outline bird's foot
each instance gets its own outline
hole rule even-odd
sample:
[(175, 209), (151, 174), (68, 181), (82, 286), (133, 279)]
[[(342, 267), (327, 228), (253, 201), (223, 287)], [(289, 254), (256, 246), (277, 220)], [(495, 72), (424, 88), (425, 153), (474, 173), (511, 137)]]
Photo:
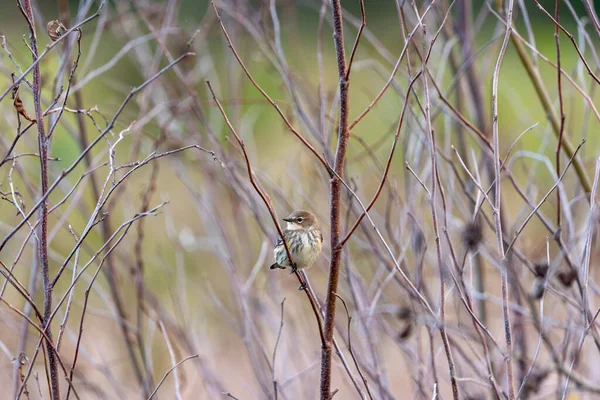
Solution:
[(291, 274), (293, 274), (297, 272), (298, 270), (296, 263), (295, 262), (292, 266), (291, 270)]
[(303, 291), (306, 290), (306, 286), (305, 284), (301, 284), (298, 289), (299, 291)]

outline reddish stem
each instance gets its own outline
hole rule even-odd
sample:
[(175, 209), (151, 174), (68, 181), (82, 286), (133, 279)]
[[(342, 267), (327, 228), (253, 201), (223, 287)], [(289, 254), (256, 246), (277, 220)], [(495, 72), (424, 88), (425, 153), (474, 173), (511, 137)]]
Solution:
[(327, 292), (324, 333), (325, 337), (322, 347), (321, 382), (321, 400), (328, 400), (332, 397), (331, 392), (331, 377), (332, 347), (335, 324), (336, 296), (341, 266), (341, 259), (343, 244), (340, 240), (340, 235), (341, 193), (342, 183), (340, 178), (344, 172), (346, 152), (349, 136), (348, 124), (349, 92), (349, 82), (344, 45), (341, 4), (339, 0), (332, 0), (332, 6), (334, 26), (334, 40), (336, 51), (339, 81), (340, 99), (340, 106), (337, 149), (334, 168), (336, 173), (330, 180), (330, 196), (331, 214), (330, 229), (331, 251), (330, 269)]

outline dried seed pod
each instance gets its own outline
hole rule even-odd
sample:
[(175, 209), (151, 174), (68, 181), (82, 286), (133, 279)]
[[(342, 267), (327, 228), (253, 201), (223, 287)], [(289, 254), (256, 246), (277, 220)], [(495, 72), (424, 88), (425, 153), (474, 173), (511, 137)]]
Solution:
[(396, 315), (397, 315), (398, 319), (403, 320), (404, 320), (408, 319), (412, 317), (412, 310), (408, 307), (404, 306), (399, 309)]
[(413, 251), (417, 254), (421, 254), (425, 250), (426, 246), (426, 240), (423, 232), (420, 227), (415, 222), (410, 223), (411, 241)]
[(57, 41), (67, 30), (65, 26), (58, 20), (53, 20), (47, 23), (47, 32), (52, 41)]
[(571, 269), (568, 271), (564, 271), (558, 274), (558, 278), (562, 284), (566, 287), (570, 287), (577, 276), (577, 272), (575, 269)]
[(538, 263), (534, 265), (534, 273), (536, 277), (543, 278), (545, 277), (549, 269), (549, 267), (547, 263)]
[(399, 332), (398, 337), (401, 340), (405, 340), (410, 336), (413, 331), (414, 325), (412, 322), (410, 322)]
[(480, 224), (476, 222), (471, 222), (466, 224), (463, 230), (462, 235), (463, 240), (468, 249), (472, 251), (475, 250), (480, 243), (483, 239), (483, 234), (482, 229)]
[(21, 381), (22, 385), (24, 383), (23, 392), (28, 400), (29, 398), (29, 393), (26, 384), (25, 376), (23, 372), (23, 367), (25, 367), (29, 362), (29, 360), (27, 356), (24, 352), (21, 352), (18, 357), (17, 359), (18, 363), (18, 367), (19, 377)]
[[(21, 100), (19, 97), (18, 93), (19, 89), (19, 85), (15, 85), (17, 86), (13, 87), (11, 95), (13, 99), (13, 103), (14, 107), (18, 113), (18, 114), (22, 115), (25, 119), (33, 123), (34, 123), (38, 122), (30, 116), (25, 109)], [(15, 77), (14, 73), (12, 74), (11, 75), (14, 83)]]
[(411, 334), (413, 332), (415, 323), (414, 318), (413, 311), (410, 307), (406, 306), (402, 306), (397, 310), (395, 316), (401, 321), (400, 326), (400, 330), (398, 334), (398, 339), (403, 340), (407, 339)]
[(26, 111), (21, 100), (20, 99), (17, 94), (14, 99), (14, 106), (18, 113), (24, 117), (27, 120), (33, 123), (34, 123), (38, 122), (30, 116), (29, 115)]
[(18, 357), (19, 365), (23, 366), (27, 364), (29, 361), (28, 357), (27, 357), (26, 353), (22, 352), (21, 352)]
[(532, 290), (531, 289), (530, 298), (533, 300), (537, 300), (541, 299), (545, 289), (544, 280), (540, 279), (535, 279)]

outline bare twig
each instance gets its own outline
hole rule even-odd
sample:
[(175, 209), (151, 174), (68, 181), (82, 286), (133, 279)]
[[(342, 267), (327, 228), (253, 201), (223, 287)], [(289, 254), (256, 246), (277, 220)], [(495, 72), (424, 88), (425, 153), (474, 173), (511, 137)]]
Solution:
[(342, 184), (340, 177), (344, 175), (346, 151), (349, 137), (348, 117), (349, 109), (349, 77), (347, 73), (347, 63), (345, 51), (341, 5), (339, 0), (332, 0), (331, 4), (333, 13), (334, 29), (334, 39), (338, 69), (340, 102), (339, 113), (338, 141), (335, 156), (335, 163), (334, 170), (336, 174), (330, 181), (330, 232), (331, 254), (325, 308), (325, 324), (324, 333), (325, 339), (322, 345), (321, 376), (320, 396), (321, 400), (330, 400), (332, 396), (331, 390), (332, 346), (335, 324), (336, 299), (335, 295), (338, 290), (338, 283), (341, 267), (341, 260), (343, 244), (340, 239), (341, 191)]
[(351, 325), (352, 317), (351, 317), (347, 306), (345, 301), (342, 297), (335, 293), (336, 296), (342, 303), (346, 312), (348, 324), (347, 325), (348, 335), (347, 333), (348, 350), (354, 362), (356, 368), (362, 380), (368, 395), (371, 400), (373, 400), (373, 397), (370, 391), (367, 380), (361, 370), (355, 355), (352, 348), (351, 335)]
[[(209, 81), (206, 81), (207, 85), (218, 107), (230, 130), (234, 135), (242, 150), (246, 164), (247, 172), (251, 183), (255, 190), (259, 195), (267, 208), (274, 224), (281, 238), (283, 238), (283, 233), (272, 205), (268, 196), (258, 185), (254, 177), (254, 175), (245, 147), (244, 143), (231, 124), (215, 94)], [(300, 273), (297, 270), (295, 273), (302, 286), (306, 288), (305, 292), (309, 300), (318, 323), (322, 343), (325, 339), (323, 331), (322, 322), (319, 313), (316, 299), (313, 296), (307, 281), (302, 278)], [(283, 242), (290, 263), (293, 263), (290, 251), (287, 243), (284, 239)]]
[[(53, 400), (60, 400), (60, 395), (57, 361), (54, 351), (50, 350), (53, 346), (52, 332), (49, 319), (52, 309), (52, 288), (49, 275), (48, 246), (48, 209), (47, 196), (49, 192), (48, 161), (49, 139), (46, 134), (42, 115), (41, 94), (42, 85), (40, 69), (37, 63), (39, 57), (38, 52), (37, 41), (33, 11), (30, 0), (23, 0), (23, 9), (30, 31), (30, 41), (34, 66), (33, 71), (33, 91), (35, 112), (38, 130), (38, 141), (40, 165), (41, 194), (42, 198), (40, 209), (41, 229), (39, 234), (38, 255), (41, 268), (44, 297), (43, 327), (48, 341), (46, 345), (48, 356), (48, 367), (50, 371), (50, 395)], [(33, 122), (24, 111), (17, 108), (18, 112)], [(15, 107), (19, 96), (15, 94)], [(19, 83), (13, 78), (15, 87)]]
[(117, 119), (123, 111), (125, 107), (134, 96), (176, 64), (185, 58), (195, 53), (185, 53), (159, 71), (159, 72), (148, 79), (139, 86), (132, 89), (126, 97), (111, 120), (106, 128), (92, 141), (84, 151), (82, 151), (72, 164), (67, 169), (63, 170), (46, 192), (31, 209), (24, 219), (15, 226), (5, 237), (0, 244), (0, 252), (6, 245), (12, 236), (13, 237), (26, 222), (41, 206), (47, 199), (47, 198), (63, 179), (73, 171), (91, 150), (97, 144), (108, 134), (113, 127)]
[(275, 109), (291, 132), (306, 146), (328, 171), (330, 168), (326, 160), (292, 125), (279, 106), (256, 82), (243, 62), (237, 52), (224, 26), (214, 1), (211, 1), (211, 4), (227, 42), (235, 57), (246, 75), (253, 85), (261, 94)]
[(40, 54), (36, 58), (30, 66), (24, 71), (22, 75), (15, 80), (12, 85), (7, 88), (0, 96), (0, 101), (17, 85), (30, 73), (37, 67), (39, 68), (39, 64), (42, 59), (55, 47), (60, 43), (73, 32), (77, 30), (82, 26), (86, 24), (99, 16), (104, 6), (105, 6), (106, 0), (103, 0), (94, 14), (75, 25), (67, 31), (59, 38), (51, 44), (47, 46), (45, 50)]
[[(559, 28), (560, 0), (555, 0), (555, 29), (554, 34), (556, 47), (557, 61), (557, 80), (559, 103), (559, 111), (560, 125), (556, 150), (555, 154), (556, 160), (556, 175), (560, 175), (560, 157), (565, 124), (565, 119), (563, 95), (562, 84), (560, 41)], [(557, 191), (557, 228), (560, 235), (561, 225), (561, 206), (560, 191)]]
[(351, 53), (348, 64), (346, 75), (346, 80), (348, 80), (350, 76), (352, 66), (357, 49), (364, 29), (366, 26), (366, 22), (365, 7), (364, 0), (360, 0), (361, 20), (361, 24), (358, 31)]
[(277, 350), (281, 336), (283, 328), (284, 322), (284, 304), (286, 299), (284, 298), (281, 303), (281, 314), (280, 323), (275, 344), (273, 351), (272, 358), (272, 377), (274, 396), (275, 400), (279, 399), (278, 398), (278, 383), (276, 379), (276, 370), (275, 366)]
[[(493, 136), (495, 193), (494, 197), (495, 205), (493, 212), (494, 217), (497, 242), (497, 249), (500, 259), (504, 260), (507, 253), (504, 248), (502, 237), (503, 232), (501, 222), (501, 184), (499, 135), (498, 114), (498, 89), (500, 70), (503, 60), (512, 32), (512, 19), (514, 4), (514, 0), (509, 0), (506, 11), (506, 31), (493, 73), (492, 88), (492, 109), (493, 119), (492, 124), (493, 132)], [(502, 306), (504, 322), (505, 337), (507, 348), (507, 353), (505, 361), (507, 366), (507, 374), (508, 396), (509, 400), (515, 399), (512, 355), (512, 337), (510, 319), (510, 313), (508, 307), (508, 262), (501, 267), (501, 280)]]
[[(515, 48), (520, 59), (527, 72), (529, 77), (533, 84), (539, 99), (545, 110), (551, 123), (556, 137), (560, 135), (560, 119), (554, 110), (551, 99), (537, 69), (533, 65), (527, 54), (523, 44), (513, 32), (510, 38), (511, 42)], [(575, 158), (573, 162), (575, 171), (578, 177), (579, 181), (586, 193), (591, 192), (591, 183), (585, 168), (580, 159)], [(562, 147), (568, 157), (572, 157), (574, 150), (574, 146), (563, 133)]]
[(147, 399), (151, 400), (155, 395), (159, 389), (162, 384), (171, 372), (172, 372), (180, 365), (186, 361), (195, 358), (200, 357), (198, 356), (200, 355), (196, 354), (195, 355), (191, 355), (186, 357), (174, 365), (168, 370), (165, 373), (162, 378), (159, 382), (157, 386)]
[(525, 219), (523, 222), (516, 230), (513, 238), (506, 248), (506, 253), (512, 248), (520, 234), (533, 216), (545, 202), (552, 192), (557, 188), (573, 161), (578, 152), (581, 148), (586, 142), (584, 138), (580, 143), (575, 150), (573, 155), (570, 159), (568, 163), (561, 174), (553, 186), (533, 209)]
[[(422, 71), (419, 71), (410, 82), (407, 90), (407, 94), (400, 116), (396, 132), (382, 178), (381, 178), (377, 189), (372, 199), (367, 206), (365, 211), (361, 215), (340, 242), (340, 246), (343, 246), (350, 238), (366, 214), (373, 206), (377, 200), (385, 184), (390, 168), (401, 132), (404, 120), (405, 114), (409, 104), (409, 94), (414, 84), (421, 75)], [(407, 163), (407, 168), (410, 168)]]
[(579, 47), (573, 34), (566, 30), (563, 25), (560, 24), (559, 13), (560, 5), (560, 1), (556, 1), (555, 13), (554, 17), (540, 4), (538, 0), (535, 0), (536, 4), (540, 10), (542, 10), (555, 25), (555, 37), (557, 49), (557, 65), (560, 72), (560, 46), (558, 42), (558, 29), (562, 30), (565, 35), (569, 38), (573, 45), (580, 59), (584, 65), (588, 73), (597, 84), (600, 84), (600, 79), (595, 75), (582, 53)]

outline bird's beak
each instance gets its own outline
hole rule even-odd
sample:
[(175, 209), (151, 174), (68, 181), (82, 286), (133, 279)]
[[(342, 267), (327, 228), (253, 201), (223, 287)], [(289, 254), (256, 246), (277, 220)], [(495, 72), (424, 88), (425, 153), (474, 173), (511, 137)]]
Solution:
[(291, 222), (294, 221), (290, 218), (284, 218), (282, 220), (287, 222)]

